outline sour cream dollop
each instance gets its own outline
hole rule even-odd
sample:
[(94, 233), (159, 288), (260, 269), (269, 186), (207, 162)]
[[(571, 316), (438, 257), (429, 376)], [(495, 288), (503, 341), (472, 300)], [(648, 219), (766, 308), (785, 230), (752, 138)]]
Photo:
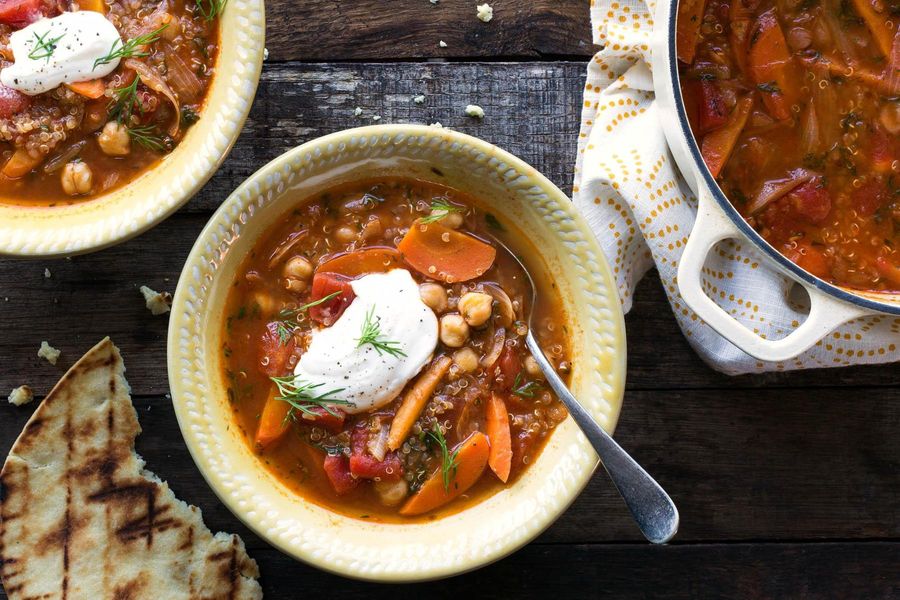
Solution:
[(101, 14), (92, 11), (65, 12), (53, 18), (40, 20), (10, 35), (10, 44), (15, 60), (14, 64), (0, 71), (0, 83), (28, 95), (34, 95), (46, 92), (66, 83), (82, 82), (106, 76), (118, 66), (120, 59), (116, 58), (105, 64), (94, 66), (96, 60), (107, 56), (114, 47), (121, 47), (122, 41), (115, 26)]
[[(294, 373), (298, 381), (321, 385), (315, 392), (322, 393), (344, 388), (330, 396), (353, 403), (339, 408), (349, 413), (361, 413), (377, 409), (395, 399), (405, 386), (431, 359), (438, 340), (438, 321), (432, 310), (422, 302), (417, 285), (407, 270), (395, 269), (387, 273), (371, 274), (351, 282), (356, 298), (333, 325), (313, 333), (309, 347), (296, 366)], [(403, 352), (406, 356), (380, 352), (371, 344), (358, 345), (366, 321), (377, 321), (380, 340), (395, 342), (391, 346)]]

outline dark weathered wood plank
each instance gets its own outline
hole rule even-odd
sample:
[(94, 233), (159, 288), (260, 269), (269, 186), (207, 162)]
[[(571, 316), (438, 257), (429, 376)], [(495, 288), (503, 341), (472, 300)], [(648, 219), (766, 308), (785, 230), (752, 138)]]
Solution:
[[(506, 58), (530, 58), (559, 55), (589, 56), (593, 53), (587, 3), (579, 0), (534, 0), (527, 2), (508, 0), (493, 0), (494, 19), (486, 24), (476, 18), (476, 1), (445, 0), (432, 4), (425, 0), (394, 0), (390, 2), (334, 0), (305, 0), (301, 2), (267, 2), (267, 44), (272, 61), (297, 60), (312, 61), (361, 60), (383, 59), (393, 61), (407, 59), (467, 57)], [(441, 39), (447, 43), (446, 49), (439, 46)]]
[[(377, 123), (439, 123), (499, 145), (536, 167), (562, 189), (570, 194), (579, 121), (585, 65), (579, 61), (548, 63), (479, 63), (309, 64), (267, 65), (246, 127), (223, 167), (187, 207), (189, 211), (204, 211), (217, 206), (240, 183), (267, 162), (290, 149), (312, 139), (342, 129), (375, 124), (374, 115), (383, 117)], [(480, 104), (487, 113), (483, 121), (464, 115), (466, 104)], [(425, 95), (424, 104), (414, 103), (413, 96)], [(362, 116), (354, 116), (355, 107), (363, 108)]]
[[(616, 438), (666, 487), (680, 508), (683, 523), (676, 542), (835, 539), (900, 539), (900, 495), (896, 484), (900, 476), (900, 448), (895, 442), (900, 431), (900, 390), (858, 388), (847, 390), (773, 390), (694, 391), (665, 393), (645, 391), (629, 393)], [(201, 477), (181, 439), (170, 400), (162, 395), (135, 398), (143, 431), (136, 444), (151, 470), (168, 481), (179, 496), (201, 507), (213, 528), (238, 529), (237, 521), (217, 499)], [(569, 510), (538, 541), (545, 543), (574, 543), (634, 541), (641, 540), (625, 508), (601, 470)], [(6, 454), (34, 406), (17, 408), (2, 402), (0, 406), (0, 452)], [(134, 362), (125, 354), (126, 364), (130, 370)]]

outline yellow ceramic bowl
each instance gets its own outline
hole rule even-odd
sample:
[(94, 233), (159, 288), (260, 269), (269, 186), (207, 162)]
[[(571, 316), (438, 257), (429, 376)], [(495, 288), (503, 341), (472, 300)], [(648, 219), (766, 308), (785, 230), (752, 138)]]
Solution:
[(293, 206), (335, 184), (381, 176), (405, 176), (445, 184), (468, 193), (526, 233), (555, 277), (570, 321), (573, 358), (572, 389), (603, 427), (612, 432), (619, 414), (624, 384), (626, 355), (623, 316), (607, 263), (587, 226), (560, 190), (523, 161), (485, 142), (450, 130), (410, 125), (384, 125), (349, 130), (322, 137), (282, 155), (249, 178), (223, 204), (201, 234), (186, 263), (174, 298), (168, 340), (168, 369), (174, 405), (185, 440), (202, 474), (230, 510), (262, 537), (287, 554), (328, 571), (355, 578), (392, 582), (433, 579), (471, 570), (507, 555), (535, 537), (561, 514), (585, 486), (598, 464), (597, 456), (570, 418), (557, 428), (539, 458), (515, 484), (471, 508), (433, 522), (410, 524), (377, 524), (343, 516), (297, 497), (262, 467), (234, 425), (222, 379), (221, 337), (223, 306), (238, 265), (268, 227)]
[(199, 121), (189, 129), (181, 143), (157, 165), (126, 186), (96, 199), (69, 206), (51, 207), (23, 207), (0, 203), (0, 255), (31, 257), (69, 256), (102, 249), (136, 236), (162, 221), (185, 203), (207, 182), (224, 160), (238, 136), (249, 112), (260, 76), (265, 40), (265, 16), (263, 0), (229, 0), (220, 22), (220, 51), (216, 67), (217, 71), (209, 90), (206, 105)]

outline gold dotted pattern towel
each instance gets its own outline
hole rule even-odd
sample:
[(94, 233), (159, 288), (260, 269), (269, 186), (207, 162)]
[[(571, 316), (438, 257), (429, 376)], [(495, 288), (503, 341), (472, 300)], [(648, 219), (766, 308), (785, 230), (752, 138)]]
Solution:
[[(752, 358), (718, 335), (683, 303), (676, 282), (677, 266), (696, 215), (696, 199), (679, 174), (667, 147), (654, 98), (649, 59), (655, 2), (636, 0), (591, 0), (593, 41), (602, 47), (588, 66), (574, 184), (574, 200), (596, 233), (613, 268), (624, 310), (630, 310), (635, 285), (652, 266), (657, 268), (676, 317), (688, 341), (708, 364), (728, 374), (890, 362), (900, 360), (900, 317), (874, 316), (853, 320), (836, 329), (801, 356), (782, 363), (765, 363)], [(766, 339), (780, 339), (798, 327), (808, 313), (804, 298), (795, 299), (792, 294), (793, 282), (765, 265), (759, 253), (749, 242), (734, 240), (721, 243), (712, 251), (702, 274), (707, 295), (747, 327)]]

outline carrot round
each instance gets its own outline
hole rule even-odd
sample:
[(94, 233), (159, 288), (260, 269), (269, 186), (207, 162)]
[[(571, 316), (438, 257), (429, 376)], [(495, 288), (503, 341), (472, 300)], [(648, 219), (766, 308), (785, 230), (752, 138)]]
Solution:
[(486, 406), (486, 432), (490, 442), (490, 450), (488, 463), (493, 471), (502, 482), (506, 483), (510, 474), (512, 457), (511, 438), (508, 412), (503, 397), (493, 392)]
[(403, 266), (400, 254), (396, 249), (388, 247), (370, 247), (360, 250), (341, 254), (323, 263), (318, 267), (319, 271), (336, 273), (350, 277), (373, 273), (386, 272)]
[(418, 376), (404, 397), (392, 421), (388, 439), (388, 447), (392, 450), (398, 449), (408, 437), (409, 433), (435, 389), (450, 367), (452, 361), (447, 355), (441, 355), (434, 359), (427, 369)]
[(42, 159), (39, 158), (35, 159), (24, 149), (20, 148), (15, 151), (10, 158), (2, 168), (2, 174), (7, 177), (13, 179), (25, 176), (40, 164)]
[(84, 97), (91, 99), (97, 99), (105, 95), (105, 87), (106, 87), (102, 79), (88, 80), (90, 81), (66, 83), (65, 86)]
[(482, 475), (487, 465), (490, 449), (490, 445), (486, 435), (476, 431), (461, 444), (456, 452), (457, 467), (455, 473), (451, 473), (450, 487), (445, 488), (441, 469), (439, 469), (427, 479), (418, 492), (407, 501), (399, 511), (400, 515), (409, 516), (419, 515), (433, 510), (449, 502), (469, 489)]
[(762, 96), (763, 102), (771, 115), (777, 119), (782, 120), (791, 118), (791, 106), (799, 101), (799, 90), (796, 82), (800, 79), (794, 69), (792, 59), (782, 30), (777, 19), (774, 7), (760, 15), (750, 32), (748, 61), (750, 72)]
[(290, 423), (285, 421), (290, 407), (288, 403), (275, 398), (276, 393), (273, 387), (273, 391), (268, 398), (262, 412), (255, 438), (255, 443), (259, 448), (264, 449), (271, 445), (283, 436), (285, 432), (289, 429)]
[(453, 230), (436, 223), (423, 224), (417, 221), (401, 241), (398, 248), (407, 263), (421, 273), (431, 278), (449, 282), (465, 281), (482, 275), (492, 266), (496, 256), (496, 250), (488, 244), (470, 235)]

